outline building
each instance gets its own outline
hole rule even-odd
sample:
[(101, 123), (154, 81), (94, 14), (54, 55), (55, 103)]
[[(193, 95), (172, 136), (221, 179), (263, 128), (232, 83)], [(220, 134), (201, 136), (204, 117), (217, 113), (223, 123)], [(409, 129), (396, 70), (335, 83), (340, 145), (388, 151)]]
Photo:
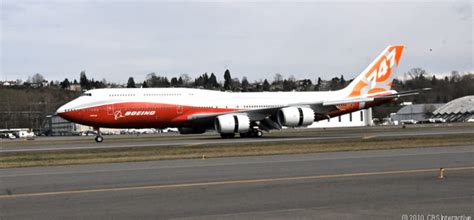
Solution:
[(74, 123), (68, 121), (58, 116), (54, 115), (48, 115), (44, 121), (43, 124), (42, 128), (43, 132), (46, 136), (53, 136), (74, 135), (79, 135), (83, 132), (85, 132), (85, 130), (84, 126)]
[(410, 121), (414, 123), (422, 122), (426, 122), (431, 118), (434, 111), (440, 107), (444, 105), (445, 104), (437, 103), (432, 103), (430, 104), (417, 104), (409, 105), (405, 106), (399, 110), (396, 114), (393, 114), (390, 116), (393, 123), (395, 124), (399, 124), (402, 122), (406, 122)]
[(14, 86), (18, 85), (18, 82), (16, 81), (11, 81), (5, 80), (7, 81), (0, 81), (0, 85), (7, 87), (10, 86)]
[(32, 129), (24, 128), (14, 128), (10, 129), (0, 129), (0, 137), (5, 138), (5, 137), (10, 138), (31, 138), (35, 136), (35, 134), (30, 130)]
[(309, 128), (320, 128), (343, 127), (373, 126), (372, 117), (372, 109), (370, 108), (350, 113), (320, 121), (315, 122), (311, 125), (307, 127)]
[(466, 96), (451, 101), (440, 107), (433, 112), (433, 118), (441, 118), (449, 122), (469, 122), (474, 121), (474, 96)]
[[(82, 135), (95, 135), (95, 130), (94, 132), (93, 127), (79, 124), (68, 121), (56, 115), (48, 115), (43, 122), (42, 129), (42, 133), (47, 136), (59, 136)], [(124, 129), (101, 128), (100, 130), (102, 134), (120, 134)]]
[(81, 85), (79, 84), (71, 84), (67, 89), (71, 91), (81, 91)]

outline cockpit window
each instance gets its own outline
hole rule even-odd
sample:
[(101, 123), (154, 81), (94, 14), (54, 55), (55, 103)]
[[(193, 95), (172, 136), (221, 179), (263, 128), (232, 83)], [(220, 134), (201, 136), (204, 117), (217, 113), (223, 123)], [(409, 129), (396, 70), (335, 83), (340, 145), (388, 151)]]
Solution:
[(86, 93), (88, 92), (84, 93), (80, 96), (91, 96), (91, 93)]

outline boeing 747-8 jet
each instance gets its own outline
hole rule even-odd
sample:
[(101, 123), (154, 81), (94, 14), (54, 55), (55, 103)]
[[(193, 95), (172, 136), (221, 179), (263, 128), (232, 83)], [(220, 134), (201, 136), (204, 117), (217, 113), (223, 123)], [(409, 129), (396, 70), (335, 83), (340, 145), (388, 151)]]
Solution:
[(388, 47), (359, 75), (346, 87), (338, 91), (302, 92), (230, 92), (185, 88), (143, 88), (95, 89), (84, 92), (80, 97), (62, 106), (57, 110), (57, 114), (64, 119), (81, 124), (92, 126), (98, 131), (95, 140), (102, 143), (103, 138), (100, 134), (99, 127), (116, 128), (156, 128), (177, 127), (181, 134), (194, 134), (203, 133), (207, 130), (215, 129), (224, 138), (230, 138), (239, 133), (241, 137), (262, 137), (262, 131), (268, 131), (272, 129), (280, 129), (284, 126), (289, 127), (299, 127), (311, 125), (313, 122), (388, 103), (402, 96), (418, 94), (416, 90), (400, 93), (391, 89), (395, 70), (398, 66), (404, 48), (401, 44)]

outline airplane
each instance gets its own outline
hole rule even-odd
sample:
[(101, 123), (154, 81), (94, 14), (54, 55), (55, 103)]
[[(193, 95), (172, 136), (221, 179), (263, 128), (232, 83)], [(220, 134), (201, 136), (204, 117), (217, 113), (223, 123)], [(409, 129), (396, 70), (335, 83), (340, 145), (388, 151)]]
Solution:
[(181, 134), (200, 134), (213, 129), (217, 131), (222, 138), (233, 138), (238, 133), (242, 137), (261, 137), (264, 131), (286, 127), (304, 127), (318, 121), (360, 110), (377, 106), (394, 101), (400, 97), (418, 94), (420, 90), (398, 92), (391, 89), (395, 70), (398, 66), (404, 47), (403, 45), (390, 45), (382, 53), (346, 87), (336, 91), (272, 92), (233, 92), (186, 88), (117, 88), (95, 89), (84, 92), (81, 96), (60, 107), (57, 111), (57, 115), (67, 120), (77, 123), (91, 126), (98, 132), (94, 140), (99, 143), (103, 141), (100, 131), (100, 127), (115, 128), (156, 128), (177, 127)]

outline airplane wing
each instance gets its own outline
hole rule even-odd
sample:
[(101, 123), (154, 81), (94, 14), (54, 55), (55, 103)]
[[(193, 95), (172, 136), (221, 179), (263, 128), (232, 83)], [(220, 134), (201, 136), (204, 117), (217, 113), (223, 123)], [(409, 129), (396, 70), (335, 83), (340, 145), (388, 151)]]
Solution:
[(289, 107), (290, 105), (286, 106), (283, 106), (267, 108), (252, 109), (240, 110), (231, 112), (209, 113), (195, 114), (188, 116), (188, 120), (200, 120), (213, 119), (218, 116), (220, 115), (231, 114), (247, 114), (251, 120), (255, 121), (257, 120), (261, 120), (270, 115), (276, 114), (280, 109), (285, 107)]
[(393, 94), (381, 94), (370, 97), (360, 97), (348, 98), (337, 100), (320, 101), (316, 102), (300, 103), (295, 103), (288, 105), (281, 106), (268, 108), (248, 109), (235, 111), (231, 112), (209, 113), (202, 113), (195, 114), (188, 116), (188, 121), (205, 121), (214, 120), (217, 116), (221, 115), (230, 114), (245, 114), (253, 121), (259, 121), (263, 120), (268, 119), (269, 116), (276, 115), (279, 110), (283, 108), (288, 107), (307, 106), (315, 110), (315, 113), (324, 115), (327, 113), (317, 111), (325, 108), (323, 107), (329, 108), (333, 106), (347, 104), (363, 102), (372, 102), (377, 101), (386, 100), (419, 94), (420, 92), (430, 90), (430, 88), (422, 88), (424, 89), (406, 91), (402, 92), (398, 92)]
[(348, 98), (340, 100), (335, 100), (323, 101), (322, 104), (323, 106), (327, 106), (345, 104), (361, 102), (370, 102), (384, 100), (398, 98), (408, 96), (417, 95), (421, 92), (430, 90), (432, 88), (424, 88), (422, 89), (405, 91), (392, 94), (377, 95), (369, 97), (364, 97)]

